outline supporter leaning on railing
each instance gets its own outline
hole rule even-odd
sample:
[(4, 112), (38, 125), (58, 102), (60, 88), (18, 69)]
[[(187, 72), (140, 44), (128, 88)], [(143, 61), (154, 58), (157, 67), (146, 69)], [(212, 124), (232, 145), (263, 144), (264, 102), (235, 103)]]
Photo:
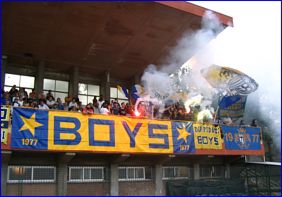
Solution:
[[(37, 98), (37, 95), (33, 88), (32, 92), (29, 94), (29, 98), (24, 88), (17, 89), (15, 84), (8, 93), (8, 91), (4, 92), (2, 89), (1, 100), (1, 105), (10, 105), (13, 107), (26, 107), (43, 109), (47, 110), (48, 109), (63, 110), (67, 111), (81, 112), (84, 114), (104, 114), (108, 115), (111, 114), (116, 115), (131, 116), (135, 116), (134, 113), (133, 106), (128, 103), (125, 104), (124, 102), (119, 105), (117, 99), (110, 101), (104, 100), (101, 94), (98, 101), (96, 95), (93, 99), (93, 104), (89, 103), (83, 108), (81, 103), (77, 97), (69, 96), (65, 98), (66, 103), (62, 103), (61, 97), (55, 101), (54, 97), (50, 89), (45, 97), (44, 92), (40, 92)], [(200, 106), (195, 106), (191, 107), (187, 110), (183, 104), (179, 102), (166, 105), (162, 113), (159, 113), (158, 109), (153, 106), (152, 109), (154, 110), (153, 114), (154, 114), (153, 118), (163, 119), (170, 120), (174, 120), (197, 121), (197, 117), (199, 112), (201, 111)], [(209, 122), (215, 124), (219, 124), (232, 125), (233, 123), (231, 118), (225, 118), (221, 120), (220, 119), (214, 120), (206, 120)], [(257, 121), (253, 119), (251, 126), (257, 126)], [(243, 121), (240, 125), (246, 125)], [(145, 116), (141, 116), (138, 118), (145, 118)], [(143, 112), (142, 111), (141, 107), (139, 112)]]
[(94, 109), (90, 106), (92, 105), (88, 104), (82, 109), (82, 113), (86, 115), (93, 114), (94, 114)]

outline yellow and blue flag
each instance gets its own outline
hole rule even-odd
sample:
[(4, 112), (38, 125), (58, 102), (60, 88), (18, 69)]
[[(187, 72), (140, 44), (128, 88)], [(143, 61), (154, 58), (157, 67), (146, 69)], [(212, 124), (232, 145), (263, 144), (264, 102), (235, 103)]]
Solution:
[(172, 122), (172, 126), (173, 142), (173, 152), (176, 153), (186, 153), (195, 152), (194, 136), (193, 127), (193, 123), (191, 122)]
[(7, 144), (8, 140), (8, 131), (10, 116), (10, 107), (2, 106), (1, 107), (1, 143)]
[(11, 146), (14, 148), (29, 149), (39, 149), (48, 150), (48, 110), (40, 110), (25, 108), (14, 108), (13, 111), (12, 135), (11, 133), (12, 142)]
[(224, 135), (224, 139), (225, 147), (228, 150), (261, 150), (261, 135), (260, 128), (252, 127), (247, 127), (231, 126), (227, 126), (223, 125), (222, 127), (222, 131)]
[(218, 116), (221, 118), (229, 117), (233, 119), (231, 120), (235, 120), (240, 118), (244, 116), (245, 107), (247, 99), (247, 96), (243, 96), (239, 95), (232, 98), (228, 97), (227, 98), (222, 100), (219, 104)]
[(235, 95), (233, 96), (224, 96), (221, 100), (219, 104), (219, 106), (221, 109), (225, 109), (232, 105), (241, 99), (241, 96), (239, 95)]
[(145, 90), (143, 86), (136, 84), (132, 86), (131, 89), (131, 98), (135, 101), (139, 98), (145, 96)]
[(128, 90), (125, 88), (127, 87), (117, 85), (117, 87), (118, 91), (119, 91), (124, 94), (127, 99), (129, 97)]
[[(220, 135), (220, 130), (211, 126), (207, 126), (184, 121), (172, 121), (141, 119), (134, 119), (122, 116), (108, 116), (99, 114), (87, 115), (80, 113), (51, 110), (44, 110), (25, 108), (14, 108), (11, 137), (11, 149), (63, 151), (84, 151), (118, 153), (163, 153), (168, 154), (181, 153), (185, 154), (194, 153), (196, 149), (222, 149)], [(223, 127), (223, 131), (227, 136), (224, 141), (228, 150), (261, 150), (259, 137), (261, 131), (256, 128), (235, 128), (230, 127)]]

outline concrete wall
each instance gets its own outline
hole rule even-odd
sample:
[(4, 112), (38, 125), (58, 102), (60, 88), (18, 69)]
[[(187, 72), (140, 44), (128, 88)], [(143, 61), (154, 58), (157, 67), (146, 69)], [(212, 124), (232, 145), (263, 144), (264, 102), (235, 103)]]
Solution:
[[(98, 195), (151, 195), (166, 195), (166, 181), (162, 181), (162, 167), (167, 166), (187, 166), (191, 167), (191, 179), (199, 179), (199, 166), (202, 164), (209, 164), (211, 165), (218, 164), (223, 166), (222, 170), (225, 170), (227, 164), (234, 160), (234, 156), (229, 158), (221, 156), (212, 157), (204, 156), (176, 156), (168, 160), (166, 155), (154, 155), (150, 156), (146, 155), (131, 155), (124, 157), (113, 154), (83, 153), (67, 153), (19, 151), (12, 151), (7, 158), (3, 157), (4, 153), (2, 151), (2, 165), (4, 164), (8, 166), (13, 165), (43, 166), (47, 165), (52, 166), (56, 166), (56, 176), (57, 178), (55, 183), (36, 183), (14, 184), (3, 182), (2, 186), (6, 186), (5, 192), (1, 195), (85, 195), (89, 195), (93, 196)], [(105, 182), (71, 183), (67, 182), (68, 172), (68, 166), (105, 166)], [(151, 179), (143, 181), (118, 181), (118, 166), (147, 166), (152, 167)], [(113, 169), (115, 173), (111, 173)]]
[(110, 186), (109, 182), (101, 182), (97, 183), (93, 182), (91, 183), (68, 183), (67, 190), (67, 195), (77, 196), (81, 195), (94, 196), (101, 196), (110, 195)]
[(154, 181), (150, 181), (152, 180), (148, 181), (134, 181), (128, 182), (130, 181), (119, 182), (119, 195), (126, 196), (134, 196), (139, 195), (143, 196), (150, 195), (155, 195), (155, 185)]
[(52, 196), (56, 195), (56, 184), (54, 183), (25, 183), (23, 184), (7, 184), (7, 195), (12, 195), (19, 196), (23, 195), (32, 196), (37, 196), (41, 195)]

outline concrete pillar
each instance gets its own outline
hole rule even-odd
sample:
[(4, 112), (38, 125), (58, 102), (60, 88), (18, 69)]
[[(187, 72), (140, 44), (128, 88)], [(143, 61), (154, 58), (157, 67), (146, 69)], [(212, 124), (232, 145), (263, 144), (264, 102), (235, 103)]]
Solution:
[(35, 86), (35, 90), (37, 93), (41, 93), (39, 92), (43, 91), (44, 75), (45, 63), (44, 61), (40, 61), (38, 65), (37, 73), (36, 75)]
[(101, 88), (100, 92), (102, 96), (103, 94), (104, 99), (110, 101), (110, 71), (106, 71), (106, 72), (103, 78), (102, 77)]
[(111, 164), (110, 167), (110, 195), (113, 196), (118, 196), (119, 194), (119, 187), (118, 176), (119, 178), (118, 164)]
[(57, 166), (57, 195), (60, 196), (66, 196), (67, 194), (67, 164), (65, 163), (59, 163)]
[(6, 70), (7, 64), (7, 56), (3, 55), (1, 61), (2, 61), (1, 64), (2, 67), (0, 68), (2, 68), (1, 73), (1, 83), (2, 91), (4, 89), (5, 79)]
[(10, 160), (12, 152), (10, 151), (1, 151), (2, 160), (1, 173), (1, 196), (6, 196), (7, 194), (7, 183), (8, 175), (7, 177), (8, 171), (8, 164)]
[(62, 155), (60, 155), (57, 159), (56, 175), (57, 183), (57, 195), (60, 196), (66, 196), (67, 194), (67, 186), (68, 164), (75, 155), (75, 153), (66, 153)]
[(226, 164), (225, 167), (225, 174), (224, 175), (226, 179), (229, 179), (230, 177), (230, 164)]
[(160, 196), (163, 195), (163, 188), (162, 173), (162, 165), (158, 164), (156, 165), (155, 166), (155, 194), (156, 196)]
[(79, 69), (76, 65), (75, 68), (74, 66), (70, 74), (71, 78), (70, 76), (69, 91), (69, 95), (76, 96), (78, 96), (78, 91), (79, 75)]
[(194, 163), (194, 180), (199, 180), (200, 178), (200, 166), (197, 162), (195, 165)]
[(141, 84), (140, 79), (140, 75), (136, 74), (131, 78), (130, 84), (128, 88), (129, 92), (129, 98), (131, 102), (133, 102), (133, 98), (131, 98), (132, 92), (132, 86), (137, 84)]

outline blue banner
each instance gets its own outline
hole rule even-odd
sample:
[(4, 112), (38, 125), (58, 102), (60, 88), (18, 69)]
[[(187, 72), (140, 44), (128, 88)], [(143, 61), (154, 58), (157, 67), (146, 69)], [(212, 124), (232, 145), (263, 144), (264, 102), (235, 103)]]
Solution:
[(240, 97), (234, 96), (236, 97), (227, 97), (220, 102), (219, 105), (220, 109), (219, 107), (218, 115), (220, 118), (229, 117), (233, 119), (231, 120), (235, 120), (244, 116), (245, 107), (247, 98), (247, 96), (238, 96)]
[(232, 96), (224, 96), (221, 100), (219, 104), (220, 109), (225, 109), (232, 105), (241, 99), (241, 96), (239, 95), (236, 95)]
[(124, 94), (124, 95), (127, 99), (129, 97), (128, 90), (127, 91), (126, 87), (117, 85), (117, 89), (123, 94)]
[(172, 122), (172, 126), (173, 144), (173, 149), (174, 153), (186, 153), (195, 152), (194, 136), (193, 127), (193, 123), (191, 122)]
[(35, 149), (48, 150), (48, 110), (40, 110), (25, 108), (14, 108), (13, 111), (12, 129), (12, 133), (11, 138), (13, 139), (11, 146), (15, 148), (31, 149)]
[(261, 149), (260, 128), (250, 127), (229, 126), (228, 126), (222, 126), (222, 131), (224, 135), (225, 149), (230, 150), (261, 150)]

